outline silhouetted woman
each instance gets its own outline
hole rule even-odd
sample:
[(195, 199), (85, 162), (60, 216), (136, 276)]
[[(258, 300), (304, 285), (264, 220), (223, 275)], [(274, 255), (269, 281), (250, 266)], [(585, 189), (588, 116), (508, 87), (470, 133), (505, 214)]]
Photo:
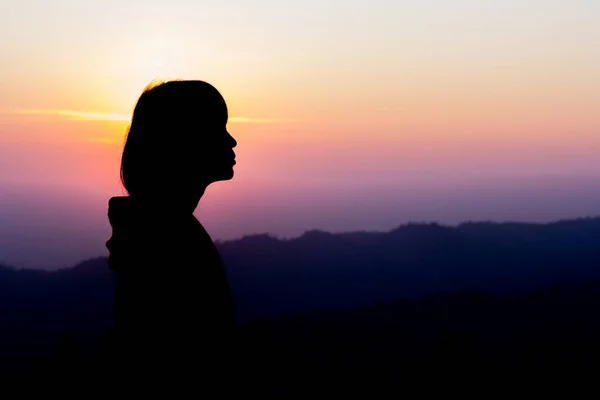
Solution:
[(175, 388), (194, 388), (200, 390), (210, 384), (214, 387), (227, 372), (231, 336), (234, 323), (232, 298), (221, 259), (210, 237), (193, 213), (206, 189), (213, 182), (232, 179), (235, 160), (234, 148), (237, 143), (227, 130), (228, 112), (224, 99), (214, 87), (202, 81), (171, 81), (146, 88), (140, 97), (134, 110), (121, 161), (121, 180), (129, 195), (110, 198), (108, 214), (113, 231), (106, 245), (110, 251), (109, 264), (116, 276), (115, 315), (116, 360), (115, 371), (117, 377), (142, 389), (171, 385)]

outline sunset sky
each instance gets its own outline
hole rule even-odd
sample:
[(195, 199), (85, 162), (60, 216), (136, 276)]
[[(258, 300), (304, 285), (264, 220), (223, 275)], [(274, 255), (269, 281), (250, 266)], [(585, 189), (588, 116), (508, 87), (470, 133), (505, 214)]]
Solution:
[[(106, 204), (110, 196), (123, 195), (118, 178), (120, 152), (131, 111), (142, 89), (153, 79), (204, 79), (220, 89), (230, 108), (229, 130), (238, 142), (235, 180), (211, 186), (197, 213), (215, 239), (229, 239), (256, 232), (269, 232), (281, 236), (296, 236), (307, 230), (387, 230), (411, 220), (433, 220), (453, 224), (468, 219), (541, 221), (600, 214), (600, 2), (594, 0), (306, 0), (299, 2), (276, 0), (101, 0), (19, 0), (0, 3), (0, 94), (0, 261), (44, 268), (103, 254), (107, 237)], [(62, 247), (71, 237), (86, 238), (85, 246)], [(165, 140), (171, 140), (175, 132), (165, 132)]]

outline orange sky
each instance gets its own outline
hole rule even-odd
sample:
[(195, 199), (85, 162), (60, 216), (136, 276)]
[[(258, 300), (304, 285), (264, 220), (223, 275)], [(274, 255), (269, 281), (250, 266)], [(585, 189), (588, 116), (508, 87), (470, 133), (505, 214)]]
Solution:
[[(364, 194), (365, 188), (394, 189), (398, 195), (418, 187), (446, 188), (471, 182), (473, 187), (491, 178), (513, 179), (571, 174), (600, 175), (600, 26), (597, 22), (600, 8), (598, 1), (518, 0), (466, 0), (384, 1), (307, 0), (297, 4), (272, 0), (169, 1), (65, 0), (23, 0), (3, 4), (0, 16), (0, 52), (4, 56), (0, 84), (0, 183), (63, 185), (93, 192), (103, 199), (122, 193), (118, 180), (119, 157), (131, 110), (143, 88), (153, 79), (185, 78), (206, 80), (222, 91), (231, 111), (229, 129), (238, 142), (235, 180), (211, 188), (206, 206), (214, 225), (225, 222), (224, 207), (239, 198), (259, 203), (293, 187), (307, 194), (295, 201), (317, 200), (323, 191)], [(252, 232), (261, 227), (250, 225), (235, 232)]]

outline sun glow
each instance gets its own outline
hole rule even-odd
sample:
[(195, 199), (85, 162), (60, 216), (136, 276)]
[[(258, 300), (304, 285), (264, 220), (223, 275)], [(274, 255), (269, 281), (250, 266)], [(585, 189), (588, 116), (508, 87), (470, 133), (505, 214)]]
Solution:
[(131, 118), (131, 115), (116, 113), (104, 113), (84, 111), (68, 110), (54, 110), (27, 109), (23, 110), (17, 110), (13, 112), (14, 114), (29, 115), (45, 115), (63, 117), (78, 120), (95, 120), (118, 121), (129, 122)]
[[(96, 121), (102, 121), (125, 122), (129, 123), (131, 120), (131, 115), (122, 113), (111, 112), (105, 113), (89, 111), (50, 109), (22, 109), (24, 110), (19, 110), (4, 112), (0, 112), (0, 115), (13, 115), (36, 116), (47, 116), (63, 118), (71, 120)], [(286, 121), (266, 118), (239, 117), (233, 116), (229, 118), (228, 122), (232, 124), (264, 124), (282, 122)]]

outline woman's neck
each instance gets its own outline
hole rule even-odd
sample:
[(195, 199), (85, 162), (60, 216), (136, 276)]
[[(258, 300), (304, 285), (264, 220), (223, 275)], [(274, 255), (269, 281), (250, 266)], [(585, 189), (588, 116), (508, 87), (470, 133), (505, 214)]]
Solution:
[(178, 196), (173, 195), (171, 196), (130, 196), (133, 202), (141, 207), (150, 209), (153, 212), (172, 214), (192, 214), (195, 210), (199, 202), (200, 198), (187, 197), (183, 198)]

